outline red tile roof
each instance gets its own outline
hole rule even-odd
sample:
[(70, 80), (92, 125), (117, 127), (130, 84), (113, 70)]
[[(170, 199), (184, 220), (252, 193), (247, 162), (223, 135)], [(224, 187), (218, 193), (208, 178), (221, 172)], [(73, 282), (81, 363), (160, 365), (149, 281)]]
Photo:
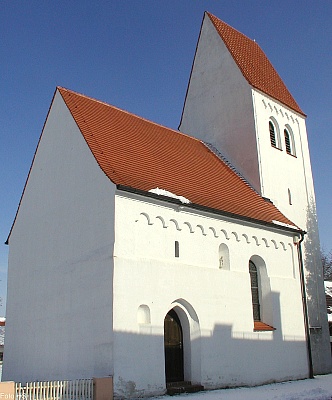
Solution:
[(208, 12), (207, 14), (232, 56), (244, 76), (250, 85), (282, 103), (297, 112), (305, 116), (295, 100), (265, 54), (257, 43)]
[(174, 130), (159, 125), (107, 104), (63, 88), (58, 89), (100, 167), (113, 183), (145, 191), (158, 187), (188, 199), (194, 204), (252, 219), (270, 223), (275, 220), (287, 225), (295, 226), (275, 206), (261, 197), (223, 161), (218, 157), (201, 141)]

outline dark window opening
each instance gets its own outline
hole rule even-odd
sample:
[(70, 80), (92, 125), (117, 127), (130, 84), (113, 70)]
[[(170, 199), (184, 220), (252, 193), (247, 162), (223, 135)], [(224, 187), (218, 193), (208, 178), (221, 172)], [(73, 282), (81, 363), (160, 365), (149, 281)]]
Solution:
[(175, 241), (175, 257), (179, 257), (179, 242), (177, 241)]
[(284, 131), (285, 142), (286, 150), (287, 154), (288, 154), (292, 155), (292, 151), (290, 135), (288, 131), (287, 130), (286, 128)]
[(253, 315), (254, 321), (261, 321), (260, 310), (259, 292), (259, 288), (258, 275), (257, 268), (253, 262), (249, 260), (249, 268), (251, 284), (252, 302), (253, 311)]
[(277, 147), (276, 139), (276, 135), (275, 128), (272, 122), (270, 121), (269, 120), (269, 124), (270, 140), (271, 144), (273, 147)]
[(290, 189), (288, 189), (288, 195), (289, 205), (292, 205), (292, 197)]

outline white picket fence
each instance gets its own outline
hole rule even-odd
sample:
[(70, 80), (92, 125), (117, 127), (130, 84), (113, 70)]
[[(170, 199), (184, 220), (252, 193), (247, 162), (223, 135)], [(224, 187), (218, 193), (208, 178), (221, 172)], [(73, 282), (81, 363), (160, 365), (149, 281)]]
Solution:
[(93, 400), (93, 379), (79, 379), (81, 380), (67, 381), (59, 381), (37, 382), (32, 382), (28, 383), (24, 386), (20, 383), (16, 383), (15, 387), (16, 389), (16, 400)]

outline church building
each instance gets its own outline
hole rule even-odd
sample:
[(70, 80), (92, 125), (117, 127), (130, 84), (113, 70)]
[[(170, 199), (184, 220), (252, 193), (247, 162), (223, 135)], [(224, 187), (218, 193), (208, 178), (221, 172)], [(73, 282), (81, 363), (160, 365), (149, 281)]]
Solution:
[(159, 395), (183, 386), (186, 390), (213, 389), (305, 378), (332, 370), (314, 191), (304, 114), (257, 43), (209, 13), (205, 13), (196, 50), (178, 132), (103, 102), (61, 87), (56, 88), (9, 236), (8, 294), (3, 379), (19, 382), (73, 379), (113, 376), (114, 398), (135, 398)]

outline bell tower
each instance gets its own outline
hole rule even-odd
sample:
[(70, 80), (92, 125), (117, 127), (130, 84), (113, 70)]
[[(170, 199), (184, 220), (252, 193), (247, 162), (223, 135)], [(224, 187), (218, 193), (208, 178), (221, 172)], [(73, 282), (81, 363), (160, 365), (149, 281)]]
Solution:
[(262, 196), (270, 199), (280, 211), (306, 233), (302, 246), (304, 265), (306, 276), (306, 292), (307, 298), (314, 374), (331, 372), (331, 362), (324, 287), (323, 282), (315, 198), (305, 120), (305, 115), (258, 44), (211, 14), (205, 12), (190, 77), (180, 124), (180, 130), (214, 146), (252, 186)]

